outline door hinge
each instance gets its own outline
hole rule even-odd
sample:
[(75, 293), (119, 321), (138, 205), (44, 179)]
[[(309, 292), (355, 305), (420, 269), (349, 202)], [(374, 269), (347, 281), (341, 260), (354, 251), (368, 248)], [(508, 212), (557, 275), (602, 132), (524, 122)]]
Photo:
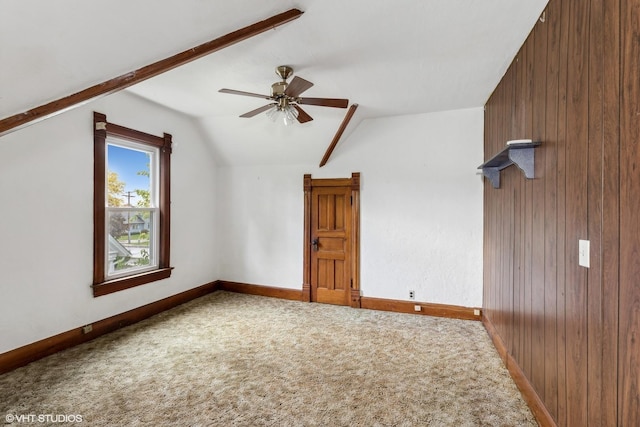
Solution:
[(353, 280), (351, 277), (350, 282), (350, 287), (353, 288)]
[(350, 196), (350, 204), (353, 205), (353, 196)]

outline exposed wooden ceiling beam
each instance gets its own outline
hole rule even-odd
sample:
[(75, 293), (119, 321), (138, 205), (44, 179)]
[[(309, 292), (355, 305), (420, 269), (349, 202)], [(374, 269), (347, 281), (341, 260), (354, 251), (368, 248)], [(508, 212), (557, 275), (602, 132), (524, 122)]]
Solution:
[(327, 162), (341, 137), (348, 124), (353, 116), (359, 104), (352, 104), (346, 114), (341, 124), (332, 141), (326, 151), (323, 158), (320, 163), (318, 167), (323, 167)]
[(0, 136), (24, 126), (42, 120), (83, 104), (95, 98), (113, 93), (192, 61), (291, 21), (301, 16), (303, 12), (297, 9), (292, 9), (230, 33), (152, 64), (88, 88), (76, 93), (4, 119), (0, 120)]

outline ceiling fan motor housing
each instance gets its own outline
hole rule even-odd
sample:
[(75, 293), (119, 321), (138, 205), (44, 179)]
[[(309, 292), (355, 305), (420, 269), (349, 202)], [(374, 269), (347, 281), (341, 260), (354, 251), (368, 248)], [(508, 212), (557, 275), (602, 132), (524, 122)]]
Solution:
[(271, 96), (277, 98), (283, 96), (289, 84), (285, 81), (293, 74), (293, 70), (290, 66), (282, 65), (275, 68), (275, 73), (283, 80), (272, 84), (271, 91)]
[(288, 83), (284, 81), (280, 81), (282, 82), (277, 82), (271, 85), (271, 95), (272, 97), (276, 97), (283, 96), (285, 91), (288, 87)]

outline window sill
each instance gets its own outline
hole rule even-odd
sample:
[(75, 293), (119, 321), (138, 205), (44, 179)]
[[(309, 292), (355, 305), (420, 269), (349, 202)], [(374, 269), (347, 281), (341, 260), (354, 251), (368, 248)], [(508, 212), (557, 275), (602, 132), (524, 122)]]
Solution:
[(127, 289), (141, 285), (168, 278), (171, 276), (172, 267), (168, 268), (163, 268), (134, 275), (98, 283), (93, 285), (93, 293), (94, 297), (101, 296)]

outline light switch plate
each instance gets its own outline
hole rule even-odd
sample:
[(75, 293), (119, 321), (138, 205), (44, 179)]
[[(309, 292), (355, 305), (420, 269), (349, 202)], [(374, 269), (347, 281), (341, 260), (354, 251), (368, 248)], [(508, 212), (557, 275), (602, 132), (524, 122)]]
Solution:
[(579, 265), (585, 267), (589, 268), (590, 266), (589, 262), (590, 256), (590, 242), (587, 240), (579, 240)]

